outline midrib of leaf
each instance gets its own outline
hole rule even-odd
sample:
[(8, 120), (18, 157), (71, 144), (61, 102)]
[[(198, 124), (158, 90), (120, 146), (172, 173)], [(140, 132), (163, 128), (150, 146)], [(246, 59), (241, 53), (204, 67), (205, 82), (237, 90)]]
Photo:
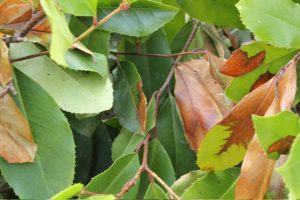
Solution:
[(118, 175), (114, 178), (114, 180), (110, 182), (110, 183), (103, 192), (105, 194), (110, 188), (117, 180), (126, 169), (127, 171), (128, 166), (132, 164), (132, 160), (135, 159), (136, 159), (136, 155), (134, 155), (131, 160), (127, 163), (128, 164), (124, 166)]
[[(272, 15), (268, 13), (266, 13), (266, 12), (256, 8), (245, 6), (238, 6), (241, 8), (245, 8), (253, 11), (254, 12), (258, 13), (258, 15), (263, 15), (271, 18), (275, 20), (276, 21), (282, 22), (282, 23), (292, 27), (298, 29), (299, 33), (300, 31), (300, 27), (295, 24), (291, 23), (288, 22), (283, 20), (284, 19), (277, 18)], [(299, 10), (300, 12), (300, 9)]]

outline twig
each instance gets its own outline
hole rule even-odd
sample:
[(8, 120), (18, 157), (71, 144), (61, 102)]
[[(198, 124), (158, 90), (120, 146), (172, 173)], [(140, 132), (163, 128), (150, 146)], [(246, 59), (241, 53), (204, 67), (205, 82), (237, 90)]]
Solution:
[(180, 200), (180, 196), (179, 198), (178, 196), (164, 181), (154, 172), (150, 169), (148, 168), (147, 170), (148, 174), (149, 174), (161, 184), (167, 191), (171, 196), (172, 197), (176, 200)]
[(109, 14), (99, 21), (98, 22), (94, 22), (92, 26), (79, 36), (74, 40), (74, 44), (80, 41), (90, 34), (92, 32), (97, 28), (105, 23), (109, 20), (114, 16), (123, 11), (125, 11), (129, 9), (129, 4), (127, 0), (123, 0), (117, 8)]
[(38, 57), (45, 55), (48, 55), (49, 53), (49, 51), (42, 51), (44, 52), (35, 53), (37, 54), (32, 54), (27, 56), (21, 57), (15, 59), (11, 59), (10, 61), (11, 63), (25, 60), (33, 58)]
[(138, 53), (122, 52), (110, 52), (111, 54), (120, 55), (133, 55), (142, 56), (157, 57), (170, 58), (186, 55), (194, 55), (203, 54), (207, 52), (207, 51), (203, 50), (205, 51), (196, 51), (184, 52), (172, 54), (154, 54), (142, 53)]
[(8, 83), (7, 84), (0, 93), (0, 98), (4, 98), (3, 97), (10, 92), (13, 92), (11, 93), (16, 94), (16, 90), (14, 86), (12, 81), (11, 81)]
[(6, 38), (3, 40), (7, 43), (13, 43), (20, 42), (24, 41), (24, 38), (36, 24), (37, 24), (45, 17), (45, 13), (43, 11), (39, 11), (38, 13), (32, 15), (31, 19), (24, 25), (20, 31), (13, 36), (11, 37)]

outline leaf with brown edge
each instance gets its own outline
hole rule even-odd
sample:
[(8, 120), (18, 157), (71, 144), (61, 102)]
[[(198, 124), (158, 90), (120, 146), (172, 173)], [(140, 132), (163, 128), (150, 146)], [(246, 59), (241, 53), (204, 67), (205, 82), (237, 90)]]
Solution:
[(276, 142), (269, 147), (268, 152), (268, 153), (272, 153), (277, 152), (280, 154), (284, 154), (288, 153), (291, 146), (295, 138), (295, 136), (288, 136)]
[[(240, 176), (236, 186), (235, 195), (235, 199), (263, 199), (267, 190), (269, 186), (270, 180), (273, 170), (276, 161), (269, 158), (264, 150), (266, 148), (260, 144), (256, 136), (255, 136), (248, 147), (248, 149), (245, 157), (243, 163)], [(296, 64), (294, 63), (289, 65), (280, 72), (275, 81), (278, 86), (276, 89), (276, 95), (272, 103), (264, 116), (272, 116), (280, 111), (289, 110), (292, 106), (295, 97), (297, 80), (296, 75)], [(274, 143), (273, 150), (280, 151), (285, 151), (287, 146), (291, 144), (290, 137), (286, 140), (283, 140), (279, 143)], [(272, 124), (269, 124), (263, 121), (263, 127), (265, 127), (265, 131), (263, 131), (267, 138), (268, 139), (273, 136), (267, 131), (273, 129)], [(272, 122), (277, 126), (282, 126), (289, 134), (288, 121), (287, 124), (276, 121)], [(257, 124), (255, 124), (255, 129), (257, 133)], [(274, 127), (275, 132), (279, 127)], [(299, 130), (297, 126), (295, 130)], [(297, 119), (296, 121), (297, 125), (298, 123)], [(275, 133), (277, 136), (278, 132)]]
[(8, 52), (8, 49), (5, 43), (5, 42), (2, 41), (2, 37), (0, 37), (0, 83), (2, 86), (6, 86), (6, 84), (12, 80), (12, 66), (10, 64)]
[[(295, 86), (291, 82), (295, 77), (295, 66), (289, 64), (289, 66), (280, 71), (280, 73), (265, 84), (252, 92), (246, 96), (233, 108), (231, 113), (225, 117), (222, 121), (209, 130), (200, 146), (198, 153), (198, 158), (197, 162), (200, 168), (204, 170), (222, 170), (233, 166), (239, 163), (243, 158), (246, 152), (247, 146), (251, 140), (254, 134), (253, 124), (251, 118), (252, 113), (260, 116), (264, 115), (268, 109), (275, 109), (276, 106), (280, 105), (280, 108), (289, 108), (289, 107), (293, 101), (288, 97), (295, 92)], [(278, 87), (278, 94), (281, 95), (279, 99), (275, 101), (275, 87)]]
[(141, 128), (141, 132), (144, 132), (146, 128), (146, 124), (147, 110), (147, 100), (145, 95), (142, 89), (142, 85), (143, 85), (141, 80), (139, 80), (137, 88), (138, 88), (139, 96), (138, 113), (138, 117), (140, 124)]
[(29, 125), (26, 119), (18, 108), (15, 104), (13, 100), (9, 95), (6, 95), (2, 98), (0, 98), (0, 139), (0, 156), (4, 158), (8, 163), (20, 163), (33, 162), (37, 150), (37, 146), (34, 142)]
[(237, 49), (231, 56), (221, 69), (221, 73), (222, 73), (229, 76), (235, 77), (240, 76), (249, 72), (255, 69), (260, 66), (263, 62), (265, 58), (265, 52), (263, 51), (252, 57), (248, 58), (248, 54), (240, 49)]
[(231, 108), (231, 103), (227, 101), (223, 89), (219, 83), (215, 80), (211, 74), (210, 64), (204, 60), (195, 60), (187, 62), (178, 65), (175, 69), (175, 75), (176, 79), (175, 92), (176, 101), (180, 111), (181, 116), (183, 120), (185, 132), (187, 138), (193, 150), (197, 151), (200, 143), (209, 129), (221, 120), (222, 120), (223, 116), (227, 114)]

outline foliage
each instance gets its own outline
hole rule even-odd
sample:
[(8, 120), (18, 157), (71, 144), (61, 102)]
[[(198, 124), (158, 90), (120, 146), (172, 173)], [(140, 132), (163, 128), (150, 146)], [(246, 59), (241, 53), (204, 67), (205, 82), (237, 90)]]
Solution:
[(296, 87), (300, 84), (298, 62), (300, 58), (300, 0), (225, 0), (84, 0), (78, 1), (56, 0), (0, 0), (0, 192), (0, 198), (43, 199), (97, 199), (101, 200), (124, 199), (268, 199), (300, 198), (299, 152), (300, 144), (299, 104), (300, 94)]

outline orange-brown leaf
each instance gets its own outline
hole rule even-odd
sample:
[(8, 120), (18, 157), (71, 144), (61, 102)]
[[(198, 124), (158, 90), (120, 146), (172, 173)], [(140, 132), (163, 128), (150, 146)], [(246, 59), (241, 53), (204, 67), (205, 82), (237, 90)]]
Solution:
[(3, 87), (4, 86), (9, 82), (12, 80), (12, 68), (10, 64), (8, 52), (8, 49), (6, 45), (2, 40), (2, 37), (0, 37), (0, 83)]
[(251, 91), (252, 91), (263, 85), (271, 79), (274, 75), (268, 72), (260, 76), (258, 80), (254, 83), (250, 90)]
[(240, 76), (249, 72), (255, 69), (260, 66), (263, 62), (265, 58), (265, 52), (263, 51), (254, 56), (250, 58), (249, 59), (247, 53), (239, 49), (233, 53), (229, 59), (222, 68), (220, 72), (226, 75), (235, 77)]
[(13, 24), (14, 24), (27, 21), (31, 18), (32, 14), (32, 5), (29, 3), (22, 0), (6, 0), (1, 3), (0, 4), (0, 13), (2, 13), (0, 16), (0, 25)]
[(138, 111), (138, 117), (141, 127), (141, 132), (144, 132), (146, 128), (146, 123), (147, 107), (147, 100), (145, 95), (142, 89), (142, 81), (139, 81), (137, 88), (138, 87), (140, 102), (139, 100)]
[(193, 150), (197, 151), (199, 143), (200, 143), (208, 130), (223, 118), (223, 116), (227, 114), (231, 108), (231, 104), (227, 102), (224, 93), (224, 91), (220, 84), (215, 80), (211, 74), (210, 65), (206, 60), (194, 60), (182, 64), (176, 67), (175, 72), (176, 79), (175, 94), (177, 104), (180, 110), (181, 118), (182, 116), (186, 136)]
[[(248, 148), (246, 155), (244, 159), (242, 167), (240, 176), (236, 186), (235, 197), (237, 199), (263, 199), (267, 190), (269, 186), (270, 179), (272, 174), (275, 163), (275, 161), (269, 159), (257, 140), (255, 136)], [(265, 115), (270, 116), (285, 110), (289, 110), (292, 106), (295, 97), (297, 86), (296, 67), (296, 63), (293, 63), (281, 71), (278, 76), (273, 77), (275, 83), (276, 93), (275, 97), (267, 111)], [(279, 152), (282, 151), (286, 151), (290, 145), (293, 139), (291, 136), (286, 139), (274, 144), (270, 150)], [(276, 89), (276, 84), (278, 86)]]
[(18, 108), (15, 104), (12, 98), (8, 95), (7, 95), (0, 99), (0, 143), (0, 156), (4, 158), (7, 162), (12, 163), (18, 163), (33, 162), (37, 149), (37, 147), (33, 140), (30, 128), (28, 123), (26, 119)]
[(287, 136), (287, 137), (280, 140), (271, 145), (268, 149), (268, 153), (278, 152), (280, 154), (284, 154), (288, 153), (291, 146), (295, 138), (295, 136)]

